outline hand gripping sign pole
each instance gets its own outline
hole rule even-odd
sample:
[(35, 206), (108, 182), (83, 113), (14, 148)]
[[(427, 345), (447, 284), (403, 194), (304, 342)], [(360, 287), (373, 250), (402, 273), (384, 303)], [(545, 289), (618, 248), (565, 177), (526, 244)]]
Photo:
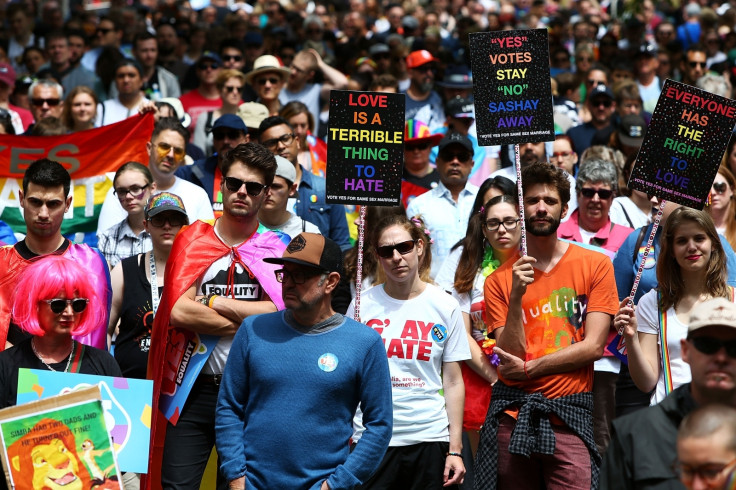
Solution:
[(521, 256), (526, 256), (527, 254), (526, 227), (525, 229), (525, 215), (524, 208), (523, 193), (520, 163), (520, 151), (519, 144), (514, 144), (515, 152), (515, 161), (516, 169), (517, 187), (519, 207), (519, 211), (521, 230), (521, 240), (520, 244), (521, 252)]

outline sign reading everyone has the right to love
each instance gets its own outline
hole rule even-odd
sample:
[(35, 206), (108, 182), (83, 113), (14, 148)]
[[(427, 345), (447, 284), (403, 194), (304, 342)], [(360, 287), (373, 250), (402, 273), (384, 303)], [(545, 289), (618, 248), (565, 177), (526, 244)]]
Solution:
[(628, 183), (631, 188), (702, 211), (736, 121), (736, 101), (719, 96), (691, 86), (667, 79), (664, 84), (644, 140)]

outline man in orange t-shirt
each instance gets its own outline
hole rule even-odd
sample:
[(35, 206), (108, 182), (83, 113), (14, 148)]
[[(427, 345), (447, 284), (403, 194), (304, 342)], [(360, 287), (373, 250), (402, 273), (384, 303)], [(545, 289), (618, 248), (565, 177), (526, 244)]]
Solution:
[(500, 358), (499, 381), (494, 387), (491, 405), (481, 437), (476, 466), (476, 488), (491, 489), (500, 488), (597, 489), (600, 458), (593, 439), (592, 410), (593, 362), (601, 357), (612, 317), (618, 309), (616, 288), (612, 264), (608, 256), (557, 239), (556, 230), (566, 213), (570, 192), (569, 182), (563, 173), (549, 163), (537, 162), (522, 169), (525, 218), (529, 255), (511, 259), (487, 278), (485, 285), (486, 314), (497, 343), (495, 352)]

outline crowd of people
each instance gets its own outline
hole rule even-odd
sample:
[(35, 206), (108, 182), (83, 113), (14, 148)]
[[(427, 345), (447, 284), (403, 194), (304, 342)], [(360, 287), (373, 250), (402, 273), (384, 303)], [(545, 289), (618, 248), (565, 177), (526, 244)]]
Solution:
[[(119, 475), (125, 488), (199, 488), (214, 447), (217, 455), (216, 488), (509, 489), (724, 488), (736, 479), (736, 252), (736, 137), (730, 141), (702, 212), (667, 202), (626, 186), (665, 79), (674, 79), (731, 99), (736, 68), (736, 4), (701, 1), (684, 3), (518, 0), (418, 3), (263, 1), (194, 3), (112, 3), (105, 10), (87, 2), (9, 2), (0, 12), (0, 135), (63, 136), (155, 113), (144, 161), (120, 164), (97, 217), (96, 238), (84, 245), (61, 235), (62, 221), (72, 205), (72, 177), (62, 163), (44, 157), (27, 166), (18, 198), (26, 229), (0, 235), (0, 363), (0, 407), (14, 405), (18, 367), (150, 379), (155, 383), (149, 473)], [(476, 136), (474, 90), (469, 33), (529, 28), (548, 29), (555, 141), (519, 143), (519, 169), (513, 145), (482, 147)], [(359, 211), (355, 206), (326, 203), (330, 90), (397, 92), (405, 94), (404, 159), (400, 205), (365, 209), (363, 255), (358, 252)], [(170, 361), (196, 336), (209, 352), (173, 424), (159, 410), (160, 397), (175, 390)], [(634, 298), (630, 293), (660, 206), (663, 215)], [(619, 331), (627, 346), (626, 363), (609, 347)]]

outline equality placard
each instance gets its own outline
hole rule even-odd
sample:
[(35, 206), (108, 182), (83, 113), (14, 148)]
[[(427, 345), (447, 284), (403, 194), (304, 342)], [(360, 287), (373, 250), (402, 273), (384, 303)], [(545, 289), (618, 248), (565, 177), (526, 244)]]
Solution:
[(97, 385), (100, 389), (104, 414), (112, 440), (120, 470), (141, 473), (147, 472), (150, 441), (151, 411), (153, 382), (149, 380), (135, 379), (27, 369), (19, 369), (17, 395), (17, 404), (20, 405), (35, 401)]
[(404, 94), (396, 94), (372, 92), (340, 91), (332, 90), (330, 97), (330, 118), (328, 132), (326, 181), (326, 203), (385, 206), (398, 206), (400, 202), (404, 154), (403, 149), (405, 103)]
[(9, 487), (18, 490), (34, 490), (47, 488), (106, 489), (121, 489), (120, 473), (106, 424), (98, 386), (81, 390), (39, 401), (7, 408), (0, 412), (0, 432), (3, 464)]
[(499, 31), (470, 34), (471, 61), (474, 84), (474, 95), (478, 143), (483, 146), (549, 141), (554, 140), (553, 104), (550, 78), (548, 36), (546, 29)]
[(702, 211), (736, 121), (736, 101), (719, 96), (685, 84), (667, 79), (663, 87), (629, 180), (628, 187)]

